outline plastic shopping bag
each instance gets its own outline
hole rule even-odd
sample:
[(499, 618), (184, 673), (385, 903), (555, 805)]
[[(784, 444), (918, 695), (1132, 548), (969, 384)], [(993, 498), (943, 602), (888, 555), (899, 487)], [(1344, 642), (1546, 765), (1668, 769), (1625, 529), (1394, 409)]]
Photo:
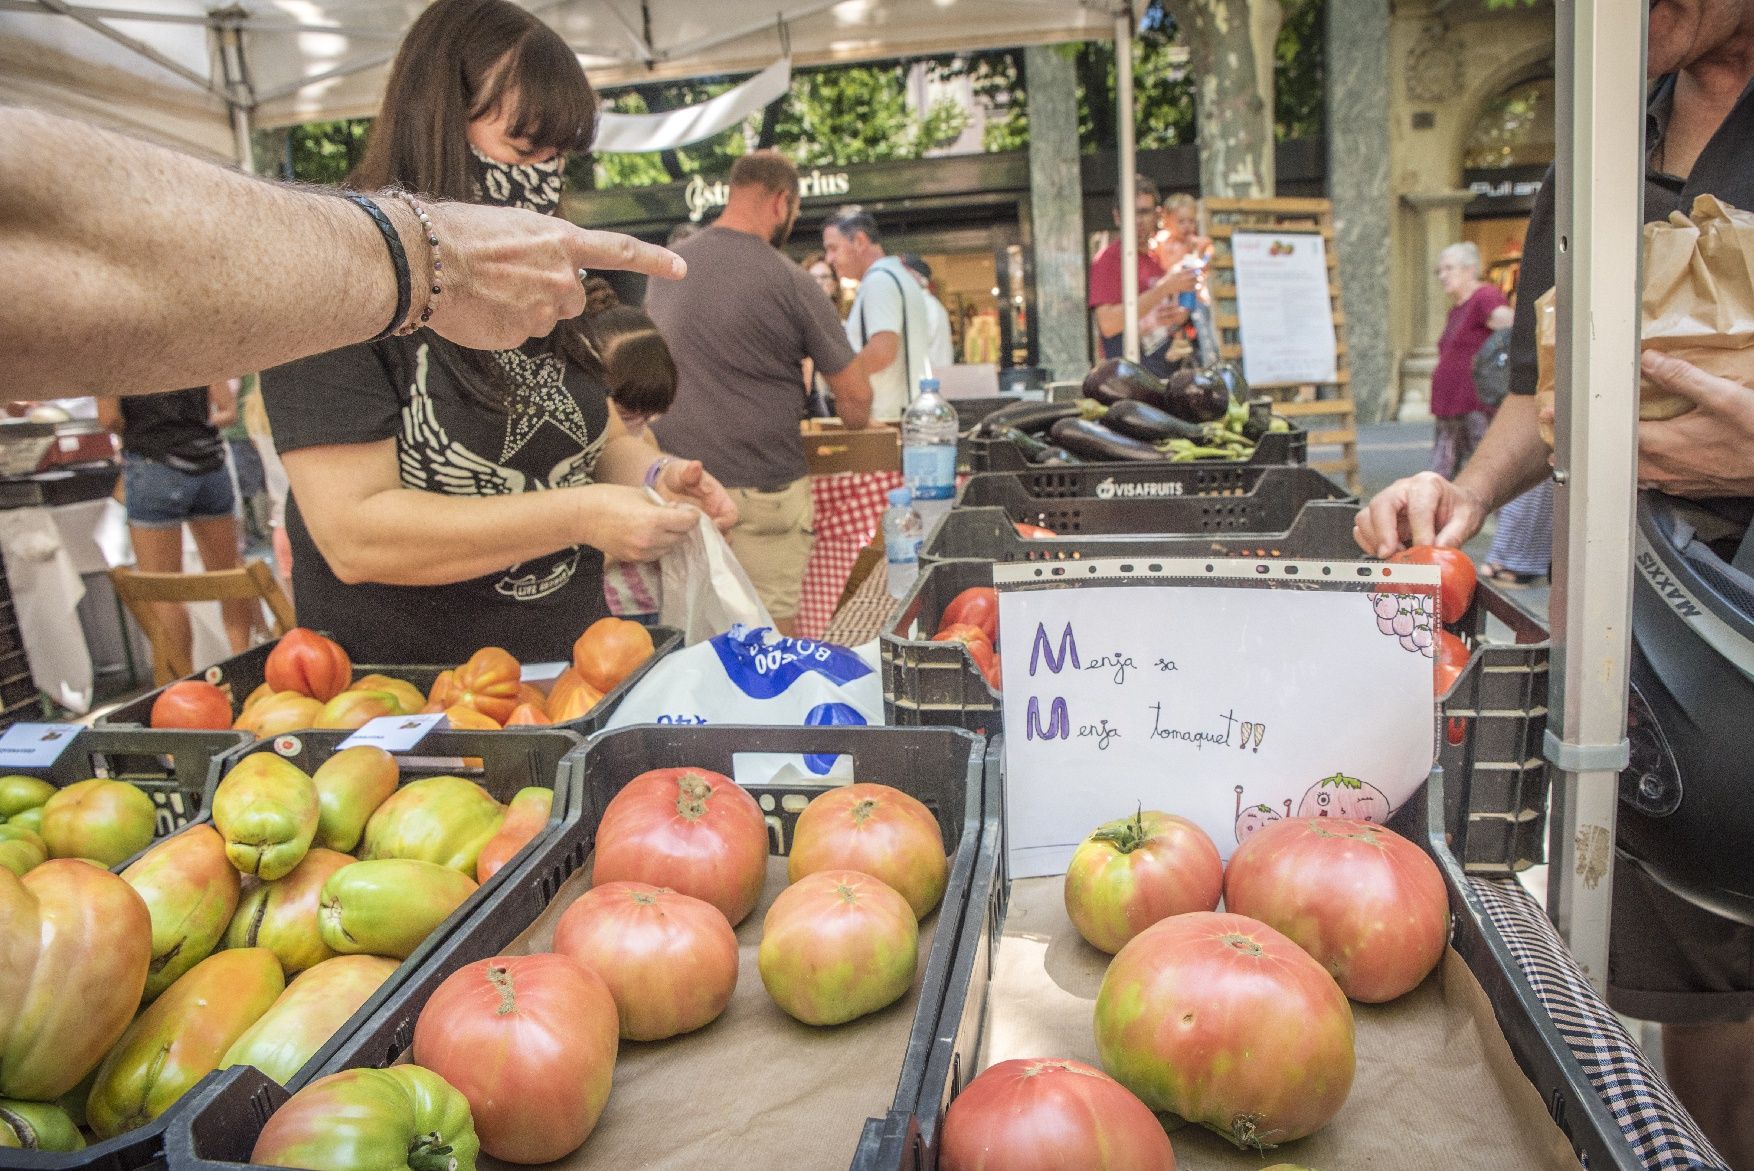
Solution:
[(693, 533), (660, 559), (661, 593), (660, 625), (683, 631), (685, 646), (709, 639), (739, 624), (752, 627), (771, 626), (772, 620), (739, 562), (711, 519), (703, 512)]
[[(791, 726), (882, 725), (883, 697), (875, 641), (857, 649), (781, 636), (771, 629), (737, 626), (707, 641), (671, 654), (655, 664), (621, 702), (608, 724), (611, 729), (637, 724), (754, 724)], [(740, 760), (737, 779), (745, 784), (787, 777), (845, 779), (851, 776), (851, 761), (826, 754), (799, 756), (761, 754), (758, 774), (747, 773)]]

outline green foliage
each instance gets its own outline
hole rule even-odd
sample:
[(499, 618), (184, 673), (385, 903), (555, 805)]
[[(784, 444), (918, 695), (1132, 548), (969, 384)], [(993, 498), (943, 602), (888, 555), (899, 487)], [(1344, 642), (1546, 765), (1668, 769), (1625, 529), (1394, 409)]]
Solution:
[(1283, 21), (1275, 48), (1275, 126), (1277, 139), (1312, 138), (1322, 134), (1325, 126), (1326, 57), (1325, 0), (1285, 0)]
[(307, 123), (293, 127), (288, 131), (292, 178), (302, 182), (336, 185), (342, 182), (363, 154), (372, 119), (362, 118), (345, 120)]
[[(1194, 85), (1188, 71), (1186, 51), (1178, 44), (1175, 32), (1158, 29), (1141, 32), (1133, 41), (1136, 140), (1139, 151), (1162, 149), (1195, 141)], [(1082, 149), (1087, 152), (1114, 148), (1118, 141), (1115, 123), (1117, 88), (1113, 42), (1085, 42), (1077, 45), (1074, 60), (1078, 83), (1079, 132)]]

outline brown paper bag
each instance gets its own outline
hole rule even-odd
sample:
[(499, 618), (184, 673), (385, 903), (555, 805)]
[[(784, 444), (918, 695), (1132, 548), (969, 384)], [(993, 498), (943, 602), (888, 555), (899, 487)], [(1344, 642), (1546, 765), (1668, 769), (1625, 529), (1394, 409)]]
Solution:
[[(1696, 197), (1689, 215), (1677, 211), (1666, 220), (1644, 225), (1641, 346), (1680, 358), (1709, 372), (1754, 388), (1754, 216), (1708, 195)], [(1537, 301), (1538, 401), (1543, 407), (1553, 403), (1556, 324), (1551, 290)], [(1669, 419), (1692, 409), (1692, 402), (1641, 380), (1639, 417), (1644, 420)], [(1542, 423), (1542, 434), (1551, 447), (1554, 441), (1553, 427)]]
[(1538, 410), (1542, 412), (1539, 423), (1540, 433), (1549, 447), (1556, 446), (1555, 425), (1544, 416), (1545, 409), (1556, 407), (1556, 288), (1547, 291), (1535, 302), (1537, 353), (1537, 380), (1536, 395)]

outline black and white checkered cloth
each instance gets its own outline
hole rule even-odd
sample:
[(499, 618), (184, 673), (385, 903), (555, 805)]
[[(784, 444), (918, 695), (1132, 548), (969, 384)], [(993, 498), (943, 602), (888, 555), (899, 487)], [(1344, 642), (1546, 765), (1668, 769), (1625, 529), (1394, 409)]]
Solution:
[(1657, 1171), (1726, 1171), (1726, 1164), (1657, 1073), (1650, 1066), (1620, 1022), (1587, 981), (1542, 908), (1515, 879), (1469, 878), (1494, 927), (1500, 933), (1541, 1003), (1645, 1167)]

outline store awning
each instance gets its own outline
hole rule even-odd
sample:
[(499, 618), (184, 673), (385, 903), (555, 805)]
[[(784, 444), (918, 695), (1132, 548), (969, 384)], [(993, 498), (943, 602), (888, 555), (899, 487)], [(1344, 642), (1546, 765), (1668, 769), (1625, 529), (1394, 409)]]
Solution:
[[(217, 157), (237, 158), (238, 110), (258, 128), (373, 114), (379, 103), (389, 61), (422, 4), (408, 0), (240, 0), (227, 4), (188, 0), (0, 0), (0, 100), (72, 115)], [(598, 87), (643, 80), (756, 72), (787, 55), (800, 66), (1109, 37), (1114, 11), (1128, 0), (693, 0), (520, 0), (568, 40)]]

